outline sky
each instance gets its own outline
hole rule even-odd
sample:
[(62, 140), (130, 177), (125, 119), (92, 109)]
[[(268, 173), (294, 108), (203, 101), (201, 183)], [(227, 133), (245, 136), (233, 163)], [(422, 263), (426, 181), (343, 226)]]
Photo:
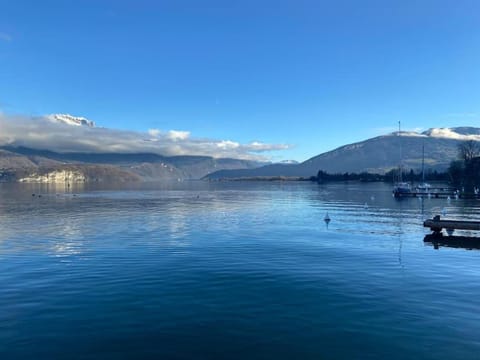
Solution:
[(38, 127), (42, 115), (62, 113), (85, 117), (122, 138), (130, 133), (132, 141), (169, 142), (168, 155), (195, 152), (214, 156), (261, 157), (274, 161), (293, 160), (301, 161), (343, 145), (394, 131), (400, 121), (404, 130), (424, 130), (434, 127), (480, 126), (480, 1), (411, 0), (253, 1), (177, 0), (173, 1), (121, 0), (0, 0), (0, 137), (10, 140), (29, 129), (34, 131), (56, 131), (55, 137), (37, 136), (45, 141), (67, 143), (79, 133), (64, 127), (54, 130), (51, 125)]

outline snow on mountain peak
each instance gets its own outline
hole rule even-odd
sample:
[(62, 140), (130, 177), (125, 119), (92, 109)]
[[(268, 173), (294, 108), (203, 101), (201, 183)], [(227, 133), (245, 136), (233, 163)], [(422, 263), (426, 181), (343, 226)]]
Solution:
[(74, 126), (80, 126), (95, 127), (95, 123), (94, 122), (83, 117), (77, 117), (67, 114), (52, 114), (45, 117), (47, 118), (47, 119), (53, 122), (61, 123)]
[[(480, 134), (477, 129), (473, 128), (432, 128), (422, 133), (430, 137), (451, 139), (462, 140), (473, 140), (480, 141)], [(464, 130), (467, 129), (473, 130), (470, 132)]]
[(298, 164), (299, 162), (295, 160), (290, 160), (291, 159), (287, 160), (283, 160), (278, 163), (282, 164)]
[(455, 127), (449, 128), (446, 127), (442, 128), (431, 128), (423, 132), (409, 131), (394, 132), (388, 135), (393, 136), (420, 137), (427, 137), (448, 139), (459, 140), (463, 141), (470, 140), (480, 141), (480, 128), (470, 127)]

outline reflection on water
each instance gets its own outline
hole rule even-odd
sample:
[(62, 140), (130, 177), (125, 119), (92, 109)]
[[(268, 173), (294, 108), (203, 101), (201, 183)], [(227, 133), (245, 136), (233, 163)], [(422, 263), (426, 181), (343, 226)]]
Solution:
[[(0, 184), (0, 355), (1, 359), (216, 358), (302, 358), (477, 359), (480, 352), (480, 318), (477, 299), (480, 295), (480, 252), (461, 250), (439, 244), (441, 252), (425, 246), (422, 240), (429, 231), (423, 228), (423, 221), (443, 211), (447, 218), (480, 219), (480, 208), (476, 200), (407, 199), (397, 200), (392, 197), (390, 186), (383, 184), (337, 184), (319, 185), (308, 182), (237, 182), (227, 183), (185, 182), (118, 185), (84, 184), (82, 188), (63, 188), (32, 184)], [(327, 212), (330, 218), (328, 225), (323, 221)]]
[(476, 249), (480, 250), (480, 237), (470, 236), (441, 236), (429, 234), (425, 236), (424, 241), (427, 244), (432, 246), (437, 250), (442, 247), (455, 248), (461, 248), (469, 250)]

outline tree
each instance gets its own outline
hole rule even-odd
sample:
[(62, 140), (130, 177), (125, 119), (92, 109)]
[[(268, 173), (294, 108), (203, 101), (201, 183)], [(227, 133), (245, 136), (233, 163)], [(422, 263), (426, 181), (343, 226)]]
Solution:
[(410, 169), (410, 171), (408, 175), (408, 178), (410, 182), (413, 182), (415, 179), (415, 174), (413, 169)]
[(448, 171), (451, 183), (456, 187), (461, 187), (463, 182), (464, 174), (464, 165), (462, 161), (452, 161), (449, 167)]
[(462, 182), (467, 192), (473, 192), (477, 182), (479, 178), (479, 171), (478, 158), (480, 154), (480, 147), (479, 142), (471, 140), (460, 143), (458, 148), (459, 150), (459, 156), (463, 161), (463, 171)]
[(478, 142), (473, 140), (468, 140), (470, 141), (465, 141), (459, 144), (458, 147), (459, 152), (459, 156), (465, 163), (465, 164), (474, 158), (479, 156), (480, 154), (480, 146)]
[(328, 175), (325, 171), (319, 170), (317, 174), (317, 182), (320, 183), (321, 183), (327, 180)]

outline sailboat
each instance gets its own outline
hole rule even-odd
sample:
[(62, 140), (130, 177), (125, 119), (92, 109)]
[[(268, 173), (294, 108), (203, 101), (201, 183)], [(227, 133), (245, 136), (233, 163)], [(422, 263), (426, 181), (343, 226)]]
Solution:
[(406, 182), (403, 181), (402, 174), (403, 170), (402, 165), (402, 152), (401, 139), (400, 120), (399, 123), (399, 129), (398, 133), (399, 139), (400, 159), (399, 172), (398, 181), (395, 183), (393, 191), (393, 195), (397, 198), (408, 194), (412, 192), (411, 188), (410, 183)]
[(422, 146), (422, 183), (418, 185), (416, 187), (419, 192), (430, 192), (431, 185), (429, 183), (425, 182), (425, 175), (424, 156), (424, 143)]
[(407, 195), (411, 193), (412, 191), (412, 189), (410, 183), (401, 181), (399, 181), (395, 184), (393, 192), (394, 197), (399, 197)]

